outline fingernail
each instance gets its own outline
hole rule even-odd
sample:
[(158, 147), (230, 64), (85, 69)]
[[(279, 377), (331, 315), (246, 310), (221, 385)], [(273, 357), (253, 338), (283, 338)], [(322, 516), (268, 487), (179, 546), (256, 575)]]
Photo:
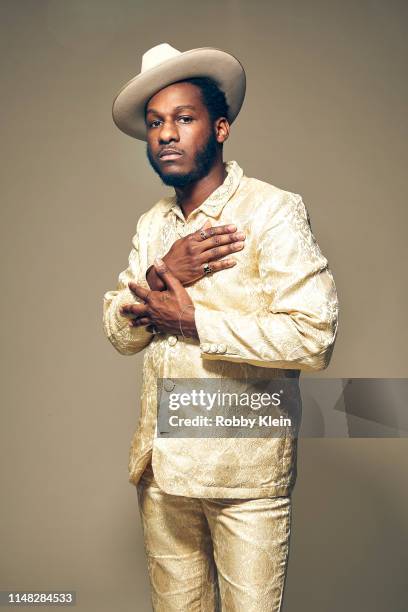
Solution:
[(232, 224), (228, 226), (229, 231), (235, 231), (237, 228), (237, 226), (233, 224)]

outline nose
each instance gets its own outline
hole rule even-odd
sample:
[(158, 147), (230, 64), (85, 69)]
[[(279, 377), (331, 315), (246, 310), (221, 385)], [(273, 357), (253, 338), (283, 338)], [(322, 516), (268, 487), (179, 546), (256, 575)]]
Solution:
[(160, 130), (159, 138), (160, 144), (167, 144), (173, 141), (179, 141), (179, 136), (178, 131), (175, 123), (171, 122), (164, 122)]

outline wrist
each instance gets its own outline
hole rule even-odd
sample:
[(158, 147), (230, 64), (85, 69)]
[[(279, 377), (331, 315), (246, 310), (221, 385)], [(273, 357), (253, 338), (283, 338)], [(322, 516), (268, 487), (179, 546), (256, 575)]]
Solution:
[(180, 332), (183, 337), (190, 337), (198, 339), (199, 338), (195, 322), (195, 318), (194, 311), (195, 313), (195, 308), (194, 304), (189, 304), (182, 307), (179, 316), (179, 322)]

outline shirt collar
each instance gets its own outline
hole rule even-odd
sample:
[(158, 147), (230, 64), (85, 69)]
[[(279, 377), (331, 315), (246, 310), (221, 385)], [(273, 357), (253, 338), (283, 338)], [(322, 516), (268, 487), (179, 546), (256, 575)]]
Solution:
[[(243, 175), (243, 171), (236, 161), (232, 160), (223, 163), (226, 171), (227, 175), (223, 183), (211, 193), (205, 201), (190, 214), (190, 217), (199, 211), (203, 211), (206, 215), (214, 218), (218, 217), (224, 207), (236, 191), (241, 181)], [(172, 212), (182, 219), (184, 219), (182, 211), (176, 200), (176, 194), (167, 199), (168, 207), (164, 214), (166, 215)]]

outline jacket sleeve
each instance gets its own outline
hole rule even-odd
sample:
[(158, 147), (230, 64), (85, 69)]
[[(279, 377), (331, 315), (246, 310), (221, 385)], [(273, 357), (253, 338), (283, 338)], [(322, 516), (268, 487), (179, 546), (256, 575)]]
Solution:
[(103, 299), (103, 326), (105, 334), (117, 351), (123, 355), (131, 355), (141, 351), (152, 341), (153, 334), (146, 329), (146, 325), (133, 328), (129, 327), (129, 319), (120, 315), (119, 310), (122, 305), (128, 304), (144, 303), (132, 293), (128, 287), (128, 282), (133, 281), (149, 290), (150, 288), (145, 278), (144, 272), (141, 268), (139, 253), (139, 231), (142, 215), (138, 222), (136, 232), (132, 239), (132, 248), (128, 260), (128, 267), (119, 274), (116, 290), (112, 290), (105, 293)]
[(282, 204), (274, 215), (265, 215), (263, 227), (259, 232), (256, 246), (257, 262), (264, 300), (264, 305), (251, 313), (240, 313), (239, 306), (228, 312), (215, 311), (200, 305), (196, 306), (195, 317), (200, 343), (202, 359), (218, 359), (236, 362), (244, 362), (263, 367), (306, 370), (321, 370), (326, 368), (330, 361), (337, 333), (338, 319), (338, 301), (335, 283), (326, 258), (322, 254), (312, 232), (309, 216), (301, 195), (285, 192)]

